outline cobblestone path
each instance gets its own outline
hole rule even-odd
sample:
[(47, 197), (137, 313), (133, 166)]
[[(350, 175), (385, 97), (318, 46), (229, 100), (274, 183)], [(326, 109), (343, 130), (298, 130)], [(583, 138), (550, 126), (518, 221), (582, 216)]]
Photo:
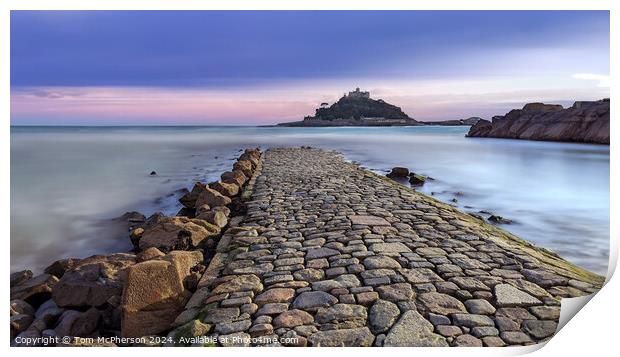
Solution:
[(551, 252), (541, 249), (442, 203), (345, 161), (338, 153), (313, 149), (270, 149), (264, 154), (261, 172), (257, 178), (245, 218), (227, 230), (218, 247), (219, 252), (189, 304), (202, 311), (198, 318), (210, 336), (219, 336), (221, 345), (366, 346), (497, 346), (531, 344), (550, 338), (556, 330), (560, 309), (560, 298), (590, 294), (600, 288), (602, 278), (570, 264)]

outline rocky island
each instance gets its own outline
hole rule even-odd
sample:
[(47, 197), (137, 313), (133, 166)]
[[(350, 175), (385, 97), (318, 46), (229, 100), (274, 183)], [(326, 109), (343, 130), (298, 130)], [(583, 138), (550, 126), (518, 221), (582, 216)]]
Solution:
[(577, 101), (569, 108), (564, 108), (560, 105), (537, 103), (526, 104), (522, 109), (515, 109), (502, 116), (494, 116), (491, 121), (481, 119), (469, 129), (468, 137), (486, 137), (552, 141), (575, 142), (606, 144), (610, 144), (610, 99), (603, 99), (598, 101)]
[(409, 126), (422, 125), (412, 118), (411, 118), (398, 107), (388, 103), (380, 99), (374, 99), (370, 98), (370, 93), (356, 88), (356, 90), (344, 95), (335, 103), (329, 106), (329, 103), (323, 103), (316, 111), (314, 116), (307, 116), (302, 121), (282, 123), (277, 126), (300, 127), (350, 126)]

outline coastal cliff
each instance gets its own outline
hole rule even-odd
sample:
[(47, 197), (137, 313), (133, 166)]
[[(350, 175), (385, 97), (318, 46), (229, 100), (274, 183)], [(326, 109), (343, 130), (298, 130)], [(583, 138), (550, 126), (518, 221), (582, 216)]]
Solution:
[(610, 144), (610, 99), (603, 99), (598, 101), (577, 101), (569, 108), (564, 108), (560, 105), (552, 105), (540, 103), (528, 103), (521, 109), (515, 109), (502, 116), (494, 116), (491, 122), (487, 120), (480, 120), (470, 128), (467, 137), (485, 137), (551, 141), (580, 142), (587, 143)]
[(328, 103), (322, 103), (320, 107), (316, 109), (314, 116), (308, 116), (302, 121), (283, 123), (278, 124), (278, 126), (300, 126), (304, 127), (343, 126), (405, 126), (420, 125), (417, 121), (410, 117), (402, 111), (400, 107), (390, 104), (380, 99), (375, 100), (371, 98), (369, 92), (363, 92), (359, 88), (346, 94), (330, 106)]

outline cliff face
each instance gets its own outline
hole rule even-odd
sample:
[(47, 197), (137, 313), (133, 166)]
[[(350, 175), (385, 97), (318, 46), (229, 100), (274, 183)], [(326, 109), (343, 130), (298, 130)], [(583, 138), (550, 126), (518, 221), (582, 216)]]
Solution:
[(559, 105), (549, 105), (541, 103), (528, 103), (521, 109), (512, 110), (505, 115), (493, 117), (492, 122), (485, 120), (480, 120), (469, 129), (468, 137), (483, 137), (506, 138), (534, 140), (575, 142), (610, 144), (610, 103), (609, 98), (597, 101), (591, 101), (575, 102), (572, 107), (566, 109)]

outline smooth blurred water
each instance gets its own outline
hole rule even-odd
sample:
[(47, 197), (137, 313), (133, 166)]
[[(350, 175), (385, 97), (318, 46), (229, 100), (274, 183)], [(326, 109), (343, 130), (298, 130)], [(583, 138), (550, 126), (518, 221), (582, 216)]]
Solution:
[[(248, 147), (293, 146), (309, 145), (339, 150), (348, 158), (382, 174), (393, 166), (406, 166), (416, 172), (436, 178), (418, 189), (470, 212), (486, 210), (516, 221), (502, 227), (525, 239), (552, 250), (575, 263), (601, 274), (606, 273), (609, 245), (609, 146), (463, 137), (469, 127), (347, 128), (173, 127), (11, 127), (11, 269), (28, 268), (40, 269), (56, 259), (68, 256), (84, 257), (92, 254), (125, 250), (130, 246), (125, 233), (107, 229), (101, 220), (117, 217), (127, 211), (136, 210), (148, 215), (157, 211), (172, 215), (179, 209), (177, 189), (190, 188), (196, 180), (213, 181), (230, 168), (240, 149)], [(148, 175), (154, 169), (158, 176)]]

